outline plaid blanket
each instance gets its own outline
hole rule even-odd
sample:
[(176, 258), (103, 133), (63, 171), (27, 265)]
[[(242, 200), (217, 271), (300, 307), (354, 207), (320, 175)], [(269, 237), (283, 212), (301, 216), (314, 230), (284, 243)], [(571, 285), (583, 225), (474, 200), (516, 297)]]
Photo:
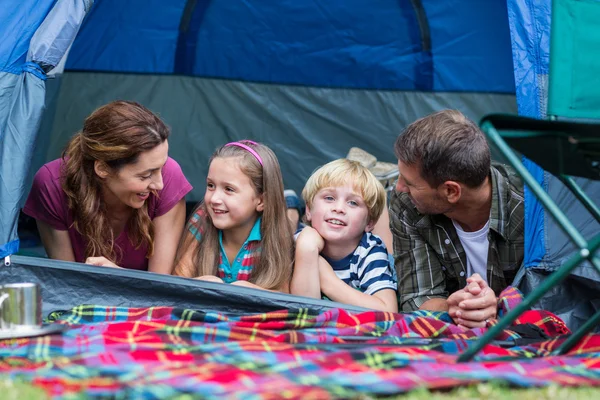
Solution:
[[(354, 314), (338, 309), (315, 314), (307, 310), (286, 310), (262, 314), (231, 317), (208, 311), (165, 307), (129, 308), (82, 305), (69, 310), (53, 312), (49, 320), (70, 326), (64, 333), (35, 338), (0, 341), (0, 377), (24, 380), (44, 389), (52, 397), (64, 398), (83, 393), (91, 397), (146, 398), (164, 398), (188, 393), (207, 398), (269, 399), (274, 398), (345, 398), (363, 395), (386, 395), (405, 392), (418, 387), (445, 388), (496, 379), (523, 387), (545, 385), (552, 382), (564, 385), (600, 385), (600, 335), (587, 335), (566, 356), (549, 356), (569, 331), (560, 319), (546, 311), (528, 311), (493, 344), (487, 346), (473, 362), (458, 364), (456, 358), (472, 340), (483, 333), (484, 329), (460, 331), (445, 313), (419, 312), (404, 314), (369, 312)], [(521, 339), (524, 325), (549, 338), (519, 346), (505, 347)], [(519, 301), (521, 295), (511, 288), (501, 299), (504, 308)], [(497, 360), (499, 356), (522, 357), (509, 362)]]

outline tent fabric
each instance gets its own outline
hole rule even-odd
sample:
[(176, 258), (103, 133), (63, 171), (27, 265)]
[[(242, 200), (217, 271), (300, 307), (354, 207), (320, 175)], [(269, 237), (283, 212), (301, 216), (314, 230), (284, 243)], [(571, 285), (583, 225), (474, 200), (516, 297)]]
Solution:
[(37, 131), (43, 110), (44, 88), (44, 81), (38, 77), (36, 73), (25, 72), (19, 75), (15, 75), (11, 73), (0, 73), (0, 93), (5, 93), (0, 98), (0, 220), (0, 258), (15, 253), (19, 246), (17, 227), (21, 198), (26, 190), (23, 186), (23, 182), (26, 178)]
[(457, 108), (475, 120), (490, 112), (516, 112), (506, 1), (435, 1), (337, 0), (322, 2), (284, 0), (275, 2), (265, 0), (237, 3), (212, 1), (102, 0), (94, 4), (71, 47), (52, 108), (42, 121), (41, 144), (35, 154), (28, 182), (40, 166), (60, 155), (69, 138), (80, 129), (84, 119), (96, 108), (115, 99), (137, 100), (158, 114), (172, 127), (169, 154), (177, 160), (195, 188), (185, 200), (198, 203), (203, 197), (208, 160), (218, 145), (249, 137), (273, 148), (280, 162), (286, 188), (300, 192), (311, 173), (322, 164), (346, 155), (351, 146), (359, 146), (383, 161), (396, 162), (389, 148), (406, 124), (441, 108)]
[(600, 119), (600, 79), (597, 72), (600, 68), (600, 57), (596, 50), (600, 41), (600, 32), (597, 23), (600, 18), (600, 0), (584, 1), (563, 0), (554, 2), (552, 12), (553, 25), (552, 30), (554, 34), (551, 44), (550, 74), (548, 95), (548, 114), (560, 117)]
[(8, 0), (8, 5), (5, 1), (0, 10), (0, 36), (2, 39), (0, 42), (0, 71), (7, 72), (18, 75), (22, 73), (24, 65), (28, 59), (27, 56), (30, 46), (31, 39), (37, 29), (46, 17), (56, 1), (54, 0)]
[(396, 163), (391, 146), (401, 130), (412, 121), (435, 110), (451, 107), (459, 109), (475, 120), (492, 110), (516, 112), (515, 96), (508, 94), (487, 93), (395, 91), (379, 91), (293, 86), (180, 76), (79, 72), (66, 72), (61, 77), (60, 88), (53, 106), (56, 110), (43, 118), (53, 120), (45, 126), (52, 131), (40, 138), (47, 146), (40, 146), (33, 162), (31, 175), (45, 162), (59, 157), (69, 138), (80, 129), (86, 116), (96, 108), (115, 99), (128, 99), (138, 101), (157, 113), (171, 127), (172, 133), (169, 139), (169, 153), (181, 166), (194, 188), (185, 200), (196, 202), (203, 198), (209, 158), (218, 146), (231, 141), (248, 138), (265, 143), (273, 149), (281, 165), (285, 186), (300, 193), (307, 179), (316, 168), (333, 159), (345, 157), (350, 147), (357, 146), (376, 156), (379, 160)]
[[(541, 245), (541, 248), (527, 250), (523, 268), (513, 282), (526, 294), (534, 290), (551, 273), (559, 269), (577, 250), (576, 246), (538, 202), (529, 202), (526, 194), (525, 205), (527, 215), (528, 207), (535, 208), (536, 216), (526, 215), (526, 243)], [(550, 291), (535, 305), (536, 309), (552, 310), (574, 330), (585, 323), (600, 307), (600, 275), (589, 262), (584, 262), (572, 271), (568, 278), (561, 284)], [(544, 171), (541, 177), (541, 184), (560, 209), (565, 213), (570, 221), (587, 241), (600, 231), (600, 224), (556, 177)], [(600, 199), (600, 182), (579, 178), (574, 179), (591, 199)]]
[[(542, 0), (534, 2), (526, 2), (519, 0), (509, 0), (507, 4), (511, 34), (518, 111), (520, 115), (541, 119), (546, 118), (548, 98), (548, 77), (550, 61), (550, 35), (552, 16), (552, 0)], [(544, 281), (550, 273), (557, 270), (577, 249), (570, 239), (559, 227), (527, 187), (525, 197), (525, 236), (526, 250), (523, 268), (513, 282), (527, 295)], [(600, 274), (587, 262), (575, 269), (565, 281), (546, 294), (534, 307), (541, 309), (553, 310), (574, 330), (585, 323), (600, 307)], [(534, 163), (524, 158), (524, 164), (587, 241), (600, 230), (600, 225), (558, 178), (542, 170)], [(593, 201), (600, 204), (600, 182), (576, 178), (577, 182)], [(568, 0), (558, 2), (569, 4), (574, 2)], [(564, 79), (564, 74), (559, 74), (560, 79)]]
[(548, 81), (552, 0), (525, 1), (521, 0), (507, 0), (508, 20), (510, 27), (512, 54), (514, 69), (515, 89), (519, 115), (537, 118), (545, 118), (547, 105)]
[[(546, 248), (545, 237), (546, 232), (545, 221), (546, 217), (544, 208), (533, 193), (526, 184), (524, 189), (525, 227), (525, 249), (524, 253), (523, 266), (527, 268), (540, 264), (546, 253)], [(523, 157), (523, 164), (542, 187), (547, 190), (546, 174), (543, 169), (533, 162)]]
[(277, 1), (263, 0), (248, 2), (132, 0), (125, 2), (117, 0), (102, 0), (95, 5), (75, 41), (66, 64), (66, 70), (156, 74), (177, 74), (277, 84), (368, 89), (464, 92), (515, 93), (510, 56), (510, 38), (505, 1), (454, 0), (441, 2), (436, 0), (393, 1), (383, 0), (332, 0), (325, 2), (286, 0)]
[[(0, 59), (5, 61), (0, 73), (0, 145), (0, 222), (0, 259), (17, 252), (19, 245), (17, 226), (19, 211), (26, 189), (24, 185), (27, 180), (32, 155), (44, 108), (46, 72), (58, 63), (73, 40), (87, 10), (91, 4), (91, 0), (74, 0), (57, 2), (51, 9), (53, 2), (26, 0), (8, 11), (4, 8), (0, 15), (1, 26), (11, 27), (15, 24), (21, 26), (3, 37), (7, 38), (0, 46)], [(31, 12), (30, 16), (21, 12)]]
[[(53, 0), (24, 0), (10, 6), (0, 8), (0, 35), (3, 39), (0, 43), (0, 222), (0, 259), (18, 250), (17, 222), (19, 209), (19, 202), (23, 189), (21, 182), (23, 176), (27, 174), (30, 150), (34, 145), (30, 138), (23, 139), (22, 132), (32, 133), (37, 132), (36, 118), (40, 116), (41, 108), (27, 102), (43, 96), (43, 72), (27, 58), (31, 39), (37, 28), (42, 22), (53, 5)], [(24, 155), (18, 152), (24, 150)]]
[(32, 282), (41, 284), (43, 303), (42, 313), (47, 316), (51, 311), (69, 309), (81, 304), (95, 304), (101, 306), (140, 307), (162, 306), (201, 309), (207, 309), (227, 315), (267, 312), (284, 309), (296, 309), (303, 308), (318, 312), (341, 306), (351, 312), (362, 312), (364, 308), (345, 305), (339, 303), (253, 289), (140, 271), (93, 266), (84, 264), (15, 255), (11, 257), (11, 264), (7, 266), (0, 266), (0, 282), (7, 283)]

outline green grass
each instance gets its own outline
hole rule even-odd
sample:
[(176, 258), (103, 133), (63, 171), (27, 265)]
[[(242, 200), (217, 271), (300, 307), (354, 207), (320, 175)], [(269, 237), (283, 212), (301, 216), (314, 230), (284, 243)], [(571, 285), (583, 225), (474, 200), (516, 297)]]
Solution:
[[(470, 400), (560, 400), (577, 400), (600, 399), (600, 387), (562, 387), (557, 385), (553, 385), (541, 388), (520, 389), (508, 387), (504, 385), (483, 383), (467, 387), (463, 387), (447, 391), (435, 391), (431, 392), (425, 389), (416, 390), (400, 396), (387, 397), (386, 400)], [(363, 398), (364, 400), (371, 398), (367, 396)]]
[(0, 380), (0, 397), (4, 400), (39, 400), (48, 399), (48, 397), (44, 391), (29, 384), (15, 380)]
[[(508, 387), (504, 385), (483, 383), (467, 387), (458, 388), (447, 391), (429, 391), (425, 389), (418, 389), (403, 395), (387, 396), (382, 398), (386, 400), (577, 400), (600, 399), (600, 387), (595, 388), (591, 387), (562, 387), (555, 385), (542, 388), (522, 389)], [(40, 400), (49, 398), (42, 390), (24, 382), (9, 380), (0, 380), (0, 399), (5, 400)], [(186, 400), (196, 398), (192, 395), (186, 394), (174, 398), (180, 400)], [(360, 394), (355, 400), (369, 400), (378, 398)], [(66, 397), (73, 398), (85, 398), (84, 392), (75, 395)]]

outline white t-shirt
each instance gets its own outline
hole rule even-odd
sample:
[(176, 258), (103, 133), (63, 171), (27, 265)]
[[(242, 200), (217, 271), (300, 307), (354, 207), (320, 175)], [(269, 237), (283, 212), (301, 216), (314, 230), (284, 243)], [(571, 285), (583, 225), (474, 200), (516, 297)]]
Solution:
[(488, 235), (489, 229), (489, 219), (484, 227), (477, 231), (473, 232), (465, 232), (459, 224), (452, 220), (453, 223), (466, 254), (467, 260), (467, 277), (469, 277), (475, 273), (477, 273), (487, 281), (487, 264), (489, 245)]

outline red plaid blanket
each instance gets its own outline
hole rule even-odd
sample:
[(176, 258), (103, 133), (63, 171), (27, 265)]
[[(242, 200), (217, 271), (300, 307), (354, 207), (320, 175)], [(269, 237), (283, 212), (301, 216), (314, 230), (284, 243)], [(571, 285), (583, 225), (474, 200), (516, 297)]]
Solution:
[[(464, 332), (451, 323), (447, 314), (423, 312), (404, 314), (373, 312), (352, 314), (340, 309), (319, 313), (300, 310), (231, 317), (208, 311), (165, 307), (131, 308), (81, 306), (53, 313), (50, 319), (70, 326), (63, 334), (36, 338), (0, 341), (0, 378), (18, 378), (43, 388), (51, 395), (59, 398), (81, 393), (91, 397), (162, 398), (188, 393), (207, 398), (346, 398), (361, 395), (386, 395), (404, 392), (418, 387), (443, 388), (491, 380), (502, 380), (518, 386), (539, 386), (553, 382), (564, 385), (595, 385), (600, 383), (600, 335), (588, 335), (566, 356), (547, 356), (564, 340), (558, 336), (569, 332), (560, 319), (546, 311), (527, 311), (500, 339), (504, 342), (487, 346), (473, 362), (458, 364), (455, 358), (483, 329)], [(522, 346), (505, 347), (507, 342), (521, 340), (518, 328), (530, 323), (552, 338)], [(523, 357), (511, 362), (495, 361), (499, 356)]]

